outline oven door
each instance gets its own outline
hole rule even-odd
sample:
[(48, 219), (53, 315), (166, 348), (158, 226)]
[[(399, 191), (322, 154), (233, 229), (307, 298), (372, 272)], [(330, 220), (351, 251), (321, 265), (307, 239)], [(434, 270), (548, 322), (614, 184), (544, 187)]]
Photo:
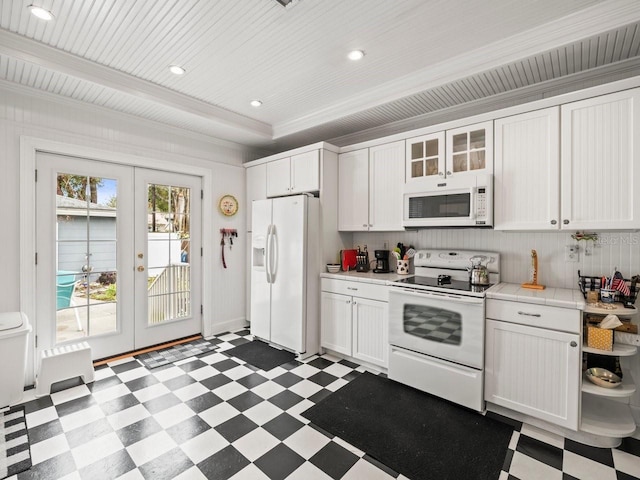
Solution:
[(485, 303), (483, 298), (397, 287), (391, 287), (389, 297), (389, 340), (391, 345), (479, 369), (484, 369), (484, 331)]

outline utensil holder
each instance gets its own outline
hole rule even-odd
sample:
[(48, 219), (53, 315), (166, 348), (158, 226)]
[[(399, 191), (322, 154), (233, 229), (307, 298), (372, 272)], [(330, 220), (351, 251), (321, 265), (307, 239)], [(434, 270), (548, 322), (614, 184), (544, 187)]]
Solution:
[(402, 275), (410, 274), (409, 273), (409, 260), (397, 260), (396, 273)]
[(600, 288), (600, 296), (601, 302), (606, 303), (614, 303), (615, 301), (617, 291), (613, 289), (604, 288)]

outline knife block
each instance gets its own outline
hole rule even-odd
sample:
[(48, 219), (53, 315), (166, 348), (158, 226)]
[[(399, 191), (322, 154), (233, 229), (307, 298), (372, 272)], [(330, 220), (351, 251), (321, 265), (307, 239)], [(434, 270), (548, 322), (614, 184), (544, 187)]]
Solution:
[(359, 272), (368, 272), (369, 270), (369, 261), (368, 252), (362, 252), (362, 251), (356, 255), (356, 271)]

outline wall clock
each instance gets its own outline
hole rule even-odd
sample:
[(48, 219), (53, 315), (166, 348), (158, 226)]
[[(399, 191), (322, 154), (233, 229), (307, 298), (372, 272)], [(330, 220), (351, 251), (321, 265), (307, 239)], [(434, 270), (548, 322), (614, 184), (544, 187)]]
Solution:
[(226, 216), (232, 216), (236, 214), (238, 210), (238, 203), (235, 197), (231, 195), (227, 194), (222, 197), (219, 202), (218, 206), (220, 211)]

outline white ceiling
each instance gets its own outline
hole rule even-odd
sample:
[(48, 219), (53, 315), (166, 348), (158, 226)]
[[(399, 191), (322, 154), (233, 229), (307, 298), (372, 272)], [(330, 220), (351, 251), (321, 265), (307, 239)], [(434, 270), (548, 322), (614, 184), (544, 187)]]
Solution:
[[(541, 93), (567, 87), (575, 78), (597, 75), (600, 82), (640, 73), (640, 0), (631, 0), (300, 0), (286, 9), (272, 0), (0, 0), (0, 81), (17, 84), (221, 138), (274, 151), (323, 140), (339, 144), (367, 137), (364, 133), (418, 126), (434, 115), (459, 111), (460, 106), (485, 103), (533, 89)], [(54, 12), (56, 19), (47, 23), (33, 17), (26, 7), (33, 2)], [(355, 63), (346, 59), (348, 50), (364, 49), (365, 59)], [(168, 64), (181, 64), (188, 72), (179, 78), (167, 70)], [(264, 101), (259, 110), (248, 105), (252, 98)]]

